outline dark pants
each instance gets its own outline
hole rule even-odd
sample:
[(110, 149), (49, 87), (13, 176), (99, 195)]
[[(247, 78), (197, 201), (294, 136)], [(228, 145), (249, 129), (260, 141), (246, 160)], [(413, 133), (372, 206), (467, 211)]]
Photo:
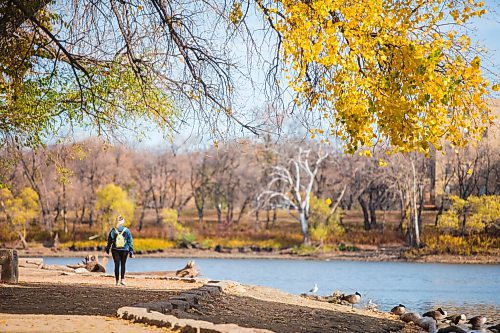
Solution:
[(115, 277), (118, 282), (120, 276), (119, 271), (121, 265), (121, 278), (123, 281), (125, 274), (125, 266), (128, 255), (128, 251), (118, 250), (112, 250), (112, 256), (114, 261), (115, 269), (114, 268), (115, 276)]

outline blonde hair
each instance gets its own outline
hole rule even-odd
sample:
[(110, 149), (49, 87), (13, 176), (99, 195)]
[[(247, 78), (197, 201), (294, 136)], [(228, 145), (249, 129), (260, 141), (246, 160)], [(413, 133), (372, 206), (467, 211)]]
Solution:
[(124, 224), (125, 222), (124, 218), (120, 215), (118, 215), (115, 220), (115, 222), (117, 225), (120, 224)]

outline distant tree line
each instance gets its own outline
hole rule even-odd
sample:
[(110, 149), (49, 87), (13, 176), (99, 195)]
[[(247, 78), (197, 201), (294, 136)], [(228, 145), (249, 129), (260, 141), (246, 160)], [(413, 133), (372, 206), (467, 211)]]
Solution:
[[(62, 143), (33, 149), (21, 148), (12, 143), (1, 148), (1, 182), (4, 188), (0, 200), (1, 219), (13, 226), (22, 222), (13, 223), (12, 212), (20, 212), (30, 219), (39, 216), (37, 224), (44, 230), (50, 232), (60, 224), (64, 233), (74, 231), (76, 225), (85, 224), (93, 228), (109, 222), (116, 211), (129, 215), (139, 230), (144, 228), (146, 212), (153, 213), (155, 223), (161, 225), (166, 209), (175, 210), (180, 218), (187, 206), (196, 211), (198, 223), (203, 224), (207, 209), (215, 210), (218, 223), (239, 224), (244, 216), (258, 227), (276, 223), (278, 209), (285, 209), (297, 212), (305, 244), (310, 242), (310, 224), (317, 226), (317, 218), (312, 222), (311, 202), (317, 206), (317, 200), (327, 204), (322, 223), (326, 223), (340, 210), (361, 209), (363, 216), (363, 225), (365, 230), (383, 227), (386, 211), (398, 211), (400, 219), (398, 229), (403, 230), (410, 245), (419, 246), (422, 227), (422, 212), (425, 205), (435, 206), (440, 215), (449, 209), (451, 195), (466, 201), (471, 195), (500, 195), (500, 148), (485, 140), (476, 146), (459, 149), (448, 149), (443, 153), (432, 153), (427, 157), (422, 154), (387, 154), (382, 150), (372, 150), (367, 156), (347, 155), (327, 145), (287, 142), (273, 143), (270, 139), (259, 142), (230, 142), (215, 148), (191, 152), (180, 151), (169, 147), (162, 150), (136, 149), (121, 145), (110, 145), (94, 138), (77, 143)], [(34, 207), (31, 201), (16, 208), (11, 206), (13, 198), (36, 198), (38, 214), (34, 216), (22, 207)], [(16, 232), (25, 236), (25, 229), (16, 227)]]

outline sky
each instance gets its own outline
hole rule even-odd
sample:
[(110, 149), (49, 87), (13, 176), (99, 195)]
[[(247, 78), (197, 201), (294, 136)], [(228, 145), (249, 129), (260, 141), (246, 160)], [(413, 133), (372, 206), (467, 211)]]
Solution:
[[(500, 0), (485, 0), (485, 4), (488, 12), (480, 18), (477, 18), (470, 22), (469, 26), (470, 30), (469, 33), (472, 38), (473, 43), (479, 43), (482, 49), (486, 49), (487, 53), (482, 62), (484, 76), (485, 75), (491, 82), (500, 83)], [(148, 135), (140, 141), (134, 140), (126, 140), (128, 144), (138, 147), (145, 147), (160, 148), (173, 145), (182, 149), (200, 149), (214, 144), (213, 139), (208, 135), (203, 135), (199, 130), (200, 126), (193, 121), (188, 121), (187, 123), (181, 124), (176, 128), (177, 133), (173, 135), (173, 140), (169, 143), (160, 132), (154, 129), (147, 129)], [(264, 95), (261, 91), (252, 89), (250, 86), (245, 96), (240, 96), (238, 104), (248, 112), (251, 112), (253, 108), (266, 106), (266, 101)], [(306, 133), (300, 125), (294, 126), (289, 125), (286, 131), (299, 136)], [(257, 76), (257, 81), (262, 80), (262, 68), (257, 68), (251, 72)], [(250, 137), (249, 133), (234, 131), (236, 137)], [(289, 119), (289, 122), (293, 123), (293, 119)]]

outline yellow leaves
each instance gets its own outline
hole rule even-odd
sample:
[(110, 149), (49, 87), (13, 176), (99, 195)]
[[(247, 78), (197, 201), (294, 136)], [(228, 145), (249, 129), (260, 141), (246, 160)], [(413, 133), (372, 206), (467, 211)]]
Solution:
[(233, 2), (229, 17), (231, 23), (235, 25), (237, 25), (240, 23), (243, 16), (243, 14), (240, 2)]
[[(470, 138), (477, 137), (483, 129), (477, 126), (488, 120), (489, 116), (484, 100), (488, 92), (488, 84), (481, 75), (479, 59), (470, 60), (453, 55), (470, 47), (470, 38), (465, 35), (458, 37), (455, 29), (446, 33), (435, 33), (445, 13), (462, 22), (482, 8), (481, 3), (451, 2), (444, 7), (441, 0), (417, 0), (415, 4), (417, 11), (405, 1), (389, 6), (382, 1), (372, 1), (369, 6), (359, 1), (347, 4), (345, 0), (319, 0), (308, 3), (295, 0), (274, 1), (286, 18), (279, 20), (271, 16), (283, 38), (284, 57), (288, 66), (286, 77), (295, 94), (294, 100), (305, 102), (310, 110), (319, 112), (319, 116), (330, 121), (333, 129), (327, 134), (336, 136), (345, 141), (345, 149), (350, 152), (370, 147), (380, 140), (387, 140), (395, 151), (428, 151), (430, 143), (439, 146), (443, 138), (458, 145), (465, 144)], [(312, 138), (322, 133), (310, 130)], [(368, 149), (360, 153), (366, 155), (371, 154)], [(466, 103), (462, 96), (471, 96)]]
[(500, 84), (496, 84), (492, 85), (492, 90), (496, 92), (500, 91)]
[(372, 157), (372, 152), (369, 150), (364, 150), (360, 152), (359, 155), (361, 156)]
[(378, 166), (385, 167), (388, 165), (387, 161), (383, 160), (384, 159), (379, 159), (378, 164), (380, 165)]

